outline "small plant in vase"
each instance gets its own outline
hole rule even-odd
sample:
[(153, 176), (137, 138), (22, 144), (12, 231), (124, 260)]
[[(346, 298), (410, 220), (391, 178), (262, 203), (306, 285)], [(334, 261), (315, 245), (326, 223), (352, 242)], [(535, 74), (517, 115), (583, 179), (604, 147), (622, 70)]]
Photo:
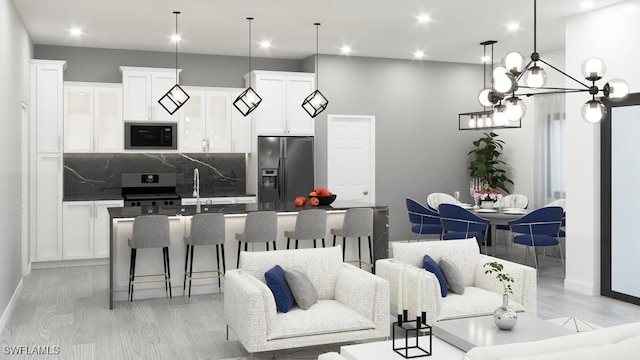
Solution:
[(510, 283), (514, 283), (514, 278), (504, 271), (504, 267), (500, 262), (495, 261), (486, 263), (482, 266), (486, 268), (485, 274), (495, 274), (496, 278), (502, 283), (504, 289), (503, 296), (503, 304), (495, 310), (493, 316), (494, 322), (501, 330), (510, 330), (516, 325), (518, 316), (517, 317), (517, 312), (508, 306), (508, 295), (509, 293), (513, 294), (513, 290)]
[(491, 189), (488, 184), (485, 184), (483, 188), (475, 191), (475, 196), (480, 204), (482, 208), (494, 208), (494, 204), (498, 199), (499, 194), (500, 196), (500, 191), (496, 189)]

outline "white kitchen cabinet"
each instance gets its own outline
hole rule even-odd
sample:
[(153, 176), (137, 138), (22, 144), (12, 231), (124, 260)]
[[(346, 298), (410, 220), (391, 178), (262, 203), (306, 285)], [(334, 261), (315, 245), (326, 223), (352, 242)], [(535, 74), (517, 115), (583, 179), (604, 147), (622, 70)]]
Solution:
[(263, 100), (253, 114), (257, 135), (293, 136), (306, 135), (315, 135), (315, 121), (302, 107), (303, 100), (315, 90), (315, 74), (309, 73), (276, 72), (266, 71), (253, 71), (250, 76), (250, 83), (258, 94)]
[(173, 121), (177, 122), (180, 119), (177, 111), (171, 116), (157, 101), (172, 88), (177, 82), (175, 69), (153, 68), (127, 67), (121, 66), (120, 69), (123, 75), (123, 117), (124, 121)]
[(62, 174), (63, 164), (63, 159), (62, 154), (45, 153), (41, 153), (36, 155), (36, 188), (35, 190), (36, 212), (35, 257), (34, 261), (50, 261), (62, 259), (62, 197), (63, 189), (62, 184), (63, 178)]
[(85, 153), (96, 152), (121, 152), (123, 148), (122, 95), (122, 86), (118, 84), (87, 84), (66, 82), (64, 88), (64, 152), (68, 153), (75, 152)]
[(105, 258), (109, 258), (109, 234), (110, 228), (109, 217), (107, 209), (110, 207), (122, 207), (124, 204), (122, 200), (104, 200), (100, 201), (69, 201), (63, 203), (63, 260)]
[(62, 153), (63, 145), (63, 73), (66, 68), (66, 61), (38, 60), (31, 60), (31, 116), (35, 125), (35, 136), (36, 152), (41, 153), (47, 152), (52, 153)]
[(183, 107), (181, 121), (180, 152), (216, 152), (220, 153), (239, 152), (251, 152), (251, 128), (250, 119), (246, 119), (232, 106), (232, 102), (240, 92), (238, 89), (187, 87), (184, 89), (191, 97)]

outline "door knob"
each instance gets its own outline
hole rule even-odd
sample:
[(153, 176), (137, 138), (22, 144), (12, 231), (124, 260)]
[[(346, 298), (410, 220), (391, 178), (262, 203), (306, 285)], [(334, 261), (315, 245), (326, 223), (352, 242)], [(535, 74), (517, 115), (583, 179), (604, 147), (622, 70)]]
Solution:
[(365, 195), (368, 195), (368, 191), (364, 190), (366, 191), (363, 191), (364, 196)]

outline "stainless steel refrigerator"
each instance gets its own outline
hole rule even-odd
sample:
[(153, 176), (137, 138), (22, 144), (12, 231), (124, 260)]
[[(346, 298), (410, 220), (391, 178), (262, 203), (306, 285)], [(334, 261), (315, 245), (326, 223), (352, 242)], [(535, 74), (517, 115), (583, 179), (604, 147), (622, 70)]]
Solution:
[(259, 136), (258, 141), (258, 202), (283, 202), (292, 201), (299, 196), (307, 196), (314, 188), (314, 137), (293, 137)]

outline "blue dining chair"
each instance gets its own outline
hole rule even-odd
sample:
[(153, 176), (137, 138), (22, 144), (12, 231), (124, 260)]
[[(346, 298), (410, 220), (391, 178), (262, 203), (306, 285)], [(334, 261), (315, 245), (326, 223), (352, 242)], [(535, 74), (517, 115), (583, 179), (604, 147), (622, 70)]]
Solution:
[[(479, 244), (485, 243), (485, 234), (487, 233), (489, 227), (490, 221), (477, 215), (470, 211), (454, 204), (439, 204), (439, 211), (440, 219), (443, 230), (442, 240), (465, 239), (475, 237)], [(487, 248), (485, 244), (485, 255), (487, 252)]]
[(418, 235), (418, 240), (421, 235), (438, 235), (438, 239), (442, 233), (442, 229), (438, 213), (427, 208), (412, 198), (406, 198), (406, 205), (408, 212), (409, 220), (411, 224), (411, 232)]
[(535, 210), (524, 216), (518, 219), (509, 221), (509, 225), (513, 236), (513, 243), (533, 247), (534, 261), (536, 269), (538, 268), (538, 262), (536, 252), (536, 247), (558, 246), (560, 253), (561, 261), (564, 268), (564, 261), (562, 251), (558, 237), (559, 231), (563, 221), (564, 213), (563, 208), (556, 206), (547, 206)]

